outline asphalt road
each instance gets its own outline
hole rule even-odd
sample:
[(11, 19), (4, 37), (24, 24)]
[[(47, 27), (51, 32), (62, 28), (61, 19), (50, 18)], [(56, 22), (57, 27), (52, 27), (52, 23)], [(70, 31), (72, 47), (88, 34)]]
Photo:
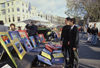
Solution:
[(79, 47), (80, 45), (79, 50), (79, 59), (80, 57), (79, 62), (79, 68), (100, 68), (100, 41), (98, 41), (98, 44), (94, 46), (89, 43), (87, 43), (85, 39), (80, 39)]

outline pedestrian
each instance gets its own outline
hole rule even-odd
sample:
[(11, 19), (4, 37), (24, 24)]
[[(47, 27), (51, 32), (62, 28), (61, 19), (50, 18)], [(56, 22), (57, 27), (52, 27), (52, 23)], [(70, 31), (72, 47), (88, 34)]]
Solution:
[[(68, 65), (67, 58), (67, 51), (69, 55), (70, 54), (70, 50), (69, 41), (69, 36), (70, 26), (68, 21), (70, 20), (70, 17), (67, 17), (65, 20), (65, 24), (66, 24), (62, 29), (61, 38), (62, 50), (62, 51), (64, 55), (64, 67), (67, 68), (67, 63)], [(69, 58), (71, 59), (70, 56)]]
[(20, 26), (19, 25), (18, 30), (22, 30)]
[(75, 18), (71, 18), (73, 19), (70, 19), (69, 26), (70, 24), (71, 28), (69, 32), (69, 41), (70, 45), (69, 43), (70, 51), (70, 57), (69, 64), (70, 64), (69, 68), (73, 68), (74, 66), (74, 59), (76, 61), (76, 65), (75, 68), (78, 68), (78, 54), (77, 50), (78, 50), (79, 36), (79, 32), (77, 26), (74, 24), (76, 23)]
[(10, 24), (10, 31), (15, 31), (16, 29), (16, 28), (15, 24), (11, 23), (13, 24)]
[(93, 28), (92, 29), (92, 38), (91, 43), (92, 45), (96, 45), (97, 43), (97, 41), (98, 29), (96, 26), (96, 23), (95, 23)]
[(90, 25), (87, 29), (88, 37), (87, 42), (91, 42), (92, 34), (92, 26)]
[(37, 34), (38, 36), (38, 27), (32, 22), (30, 22), (30, 23), (26, 25), (26, 28), (29, 36), (33, 36), (37, 45), (38, 45)]

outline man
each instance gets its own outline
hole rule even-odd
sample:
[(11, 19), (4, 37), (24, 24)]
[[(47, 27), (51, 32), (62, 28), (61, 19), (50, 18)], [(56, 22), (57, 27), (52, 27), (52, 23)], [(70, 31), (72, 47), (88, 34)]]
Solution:
[(96, 23), (95, 23), (93, 28), (92, 29), (92, 40), (91, 41), (92, 45), (96, 45), (97, 43), (97, 41), (98, 29), (96, 26)]
[(65, 24), (67, 24), (63, 27), (61, 35), (61, 41), (62, 47), (62, 51), (64, 55), (65, 63), (65, 68), (67, 68), (67, 63), (68, 65), (67, 60), (67, 52), (70, 53), (69, 38), (69, 36), (70, 26), (68, 22), (70, 19), (69, 17), (65, 19)]
[(75, 25), (75, 18), (71, 18), (73, 19), (70, 19), (69, 24), (71, 27), (70, 31), (69, 32), (69, 40), (70, 46), (69, 44), (70, 48), (70, 59), (69, 57), (70, 61), (69, 60), (70, 67), (68, 68), (73, 68), (74, 64), (74, 58), (76, 61), (76, 68), (78, 68), (78, 55), (77, 51), (79, 39), (79, 34), (78, 29)]
[(90, 42), (91, 40), (92, 34), (91, 36), (92, 32), (92, 28), (91, 25), (90, 25), (87, 30), (88, 36), (87, 42)]
[(11, 31), (15, 31), (16, 29), (16, 28), (15, 24), (11, 23), (13, 24), (10, 24), (10, 29)]
[(37, 36), (36, 38), (38, 31), (38, 27), (36, 25), (35, 26), (33, 22), (32, 22), (26, 25), (26, 27), (27, 31), (29, 36), (34, 36), (34, 37), (36, 44), (38, 44), (37, 40)]

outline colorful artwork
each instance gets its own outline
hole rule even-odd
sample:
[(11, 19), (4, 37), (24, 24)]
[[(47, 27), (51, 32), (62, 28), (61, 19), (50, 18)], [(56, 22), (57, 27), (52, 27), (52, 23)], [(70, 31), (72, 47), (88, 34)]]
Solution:
[(22, 53), (23, 51), (23, 50), (19, 42), (16, 42), (15, 44), (19, 52)]
[[(5, 50), (6, 51), (12, 62), (12, 61), (15, 67), (15, 68), (17, 68), (17, 65), (9, 50), (8, 47), (12, 45), (10, 44), (9, 36), (7, 32), (0, 32), (0, 42), (2, 46)], [(5, 39), (6, 39), (6, 41), (8, 41), (8, 43), (5, 43)], [(8, 40), (9, 40), (9, 41)], [(9, 43), (9, 44), (8, 44)]]
[(53, 55), (54, 58), (60, 58), (65, 56), (61, 53), (56, 53), (54, 54)]
[(24, 56), (26, 53), (26, 52), (21, 44), (18, 39), (14, 39), (16, 40), (12, 40), (12, 43), (15, 50), (21, 60), (22, 60)]
[(46, 58), (40, 55), (36, 56), (38, 57), (38, 60), (46, 64), (51, 65), (52, 65), (49, 59)]
[(24, 30), (20, 30), (18, 31), (21, 37), (21, 38), (25, 38), (29, 39), (27, 32)]
[(4, 41), (7, 46), (7, 47), (11, 46), (11, 44), (10, 40), (11, 40), (7, 32), (0, 32), (0, 36), (3, 41)]
[(33, 48), (31, 44), (27, 38), (25, 38), (23, 39), (25, 47), (28, 52), (32, 50)]
[(2, 39), (5, 43), (5, 44), (9, 44), (10, 43), (10, 39), (6, 36), (8, 35), (0, 35)]
[(50, 60), (51, 60), (51, 56), (48, 54), (42, 51), (41, 55), (45, 57)]
[(29, 37), (35, 49), (37, 46), (35, 40), (33, 36), (31, 36)]
[(45, 43), (45, 39), (43, 34), (39, 34), (40, 40), (42, 43)]
[(10, 31), (8, 32), (12, 40), (17, 39), (21, 40), (21, 39), (20, 35), (18, 31)]

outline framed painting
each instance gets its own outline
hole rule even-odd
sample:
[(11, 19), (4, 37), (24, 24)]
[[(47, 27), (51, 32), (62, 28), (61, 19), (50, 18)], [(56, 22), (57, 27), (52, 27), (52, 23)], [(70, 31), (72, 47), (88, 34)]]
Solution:
[(41, 57), (42, 56), (50, 60), (51, 60), (51, 55), (47, 54), (47, 53), (42, 51), (41, 53)]
[[(8, 47), (12, 45), (11, 44), (8, 33), (6, 32), (0, 32), (0, 42), (2, 46), (5, 50), (13, 63), (15, 67), (16, 68), (17, 68), (17, 64), (16, 63), (9, 50)], [(3, 37), (4, 35), (4, 39)]]
[(50, 60), (40, 55), (36, 56), (38, 57), (38, 60), (46, 64), (51, 65), (52, 65)]
[(21, 40), (21, 39), (20, 35), (18, 31), (10, 31), (8, 32), (11, 39), (12, 40), (16, 39)]
[(42, 34), (37, 35), (39, 36), (41, 42), (44, 43), (46, 42), (45, 39), (44, 35)]
[(18, 30), (19, 34), (20, 34), (21, 38), (25, 38), (29, 39), (28, 35), (26, 31), (27, 30)]
[(3, 40), (7, 47), (11, 46), (11, 42), (10, 39), (11, 41), (10, 37), (7, 32), (0, 32), (0, 36), (2, 40)]
[(59, 58), (64, 57), (63, 53), (56, 53), (54, 54), (53, 55), (54, 58)]
[(31, 44), (27, 38), (24, 38), (23, 41), (24, 41), (24, 45), (26, 49), (28, 52), (32, 50), (33, 48)]
[(37, 46), (35, 40), (33, 36), (30, 36), (29, 38), (32, 43), (35, 49)]
[(24, 56), (26, 53), (26, 52), (23, 47), (19, 40), (18, 39), (14, 39), (13, 41), (12, 39), (12, 43), (14, 48), (20, 59), (21, 60), (22, 60)]

